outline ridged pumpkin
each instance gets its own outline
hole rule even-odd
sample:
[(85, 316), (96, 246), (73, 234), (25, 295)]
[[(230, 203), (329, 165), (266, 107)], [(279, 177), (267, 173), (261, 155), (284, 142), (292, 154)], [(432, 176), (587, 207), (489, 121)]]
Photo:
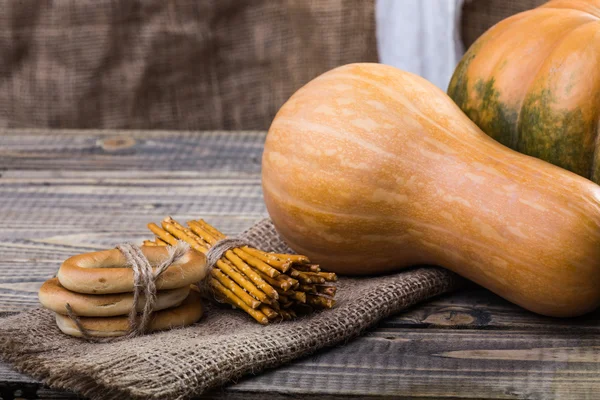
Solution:
[(535, 9), (515, 15), (502, 21), (490, 29), (473, 44), (457, 67), (448, 89), (448, 94), (481, 129), (496, 140), (518, 151), (547, 161), (600, 183), (600, 157), (598, 136), (600, 115), (600, 0), (554, 0)]
[(351, 64), (323, 74), (295, 93), (278, 112), (268, 132), (263, 158), (262, 182), (267, 209), (278, 231), (293, 249), (326, 268), (342, 274), (369, 274), (393, 271), (417, 264), (431, 264), (443, 266), (478, 283), (513, 302), (541, 314), (560, 316), (579, 315), (594, 309), (600, 304), (600, 186), (566, 170), (511, 150), (486, 136), (455, 104), (444, 92), (422, 78), (391, 67), (377, 64)]

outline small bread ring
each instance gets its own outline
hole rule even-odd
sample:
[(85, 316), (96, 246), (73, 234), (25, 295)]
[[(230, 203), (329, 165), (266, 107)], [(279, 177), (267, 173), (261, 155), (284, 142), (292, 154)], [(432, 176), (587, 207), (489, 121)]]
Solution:
[[(192, 287), (188, 296), (180, 306), (163, 310), (154, 313), (148, 327), (150, 332), (186, 326), (190, 325), (196, 322), (201, 318), (203, 311), (200, 294), (197, 288)], [(90, 336), (95, 337), (116, 337), (128, 334), (129, 324), (127, 316), (111, 317), (98, 318), (92, 317), (83, 317), (79, 318), (80, 323)], [(67, 316), (60, 314), (56, 314), (56, 322), (59, 328), (62, 332), (71, 336), (82, 337), (83, 335), (72, 320)]]
[[(134, 286), (133, 270), (127, 267), (126, 259), (118, 249), (112, 249), (103, 251), (88, 253), (74, 256), (66, 260), (61, 266), (58, 272), (57, 277), (63, 287), (74, 292), (92, 294), (107, 294), (133, 292)], [(190, 249), (187, 253), (166, 269), (156, 280), (156, 286), (158, 290), (181, 288), (200, 281), (206, 276), (207, 272), (205, 255)], [(166, 246), (142, 246), (141, 250), (148, 259), (151, 265), (157, 265), (168, 257), (168, 250)]]
[[(66, 305), (68, 303), (76, 316), (95, 317), (105, 317), (127, 315), (130, 311), (133, 304), (133, 293), (103, 294), (99, 295), (83, 294), (70, 291), (63, 287), (57, 278), (52, 278), (44, 283), (40, 289), (39, 294), (40, 303), (46, 308), (60, 314), (67, 314)], [(157, 311), (177, 306), (188, 296), (190, 289), (188, 285), (185, 287), (157, 292), (156, 301), (153, 309)], [(138, 312), (141, 312), (145, 302), (143, 294), (138, 303)]]

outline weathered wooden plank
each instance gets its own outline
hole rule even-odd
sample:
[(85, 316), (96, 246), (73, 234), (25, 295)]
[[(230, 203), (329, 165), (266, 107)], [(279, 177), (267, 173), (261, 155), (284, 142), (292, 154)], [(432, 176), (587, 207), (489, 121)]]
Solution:
[(600, 355), (600, 340), (596, 334), (578, 335), (554, 332), (488, 331), (484, 333), (476, 330), (398, 329), (380, 328), (342, 348), (336, 348), (261, 375), (259, 379), (248, 378), (229, 389), (262, 392), (285, 390), (292, 393), (315, 393), (428, 397), (443, 398), (451, 397), (468, 398), (532, 398), (536, 399), (593, 398), (600, 392), (600, 382), (598, 378)]
[(0, 260), (47, 259), (63, 259), (75, 253), (114, 246), (117, 242), (128, 240), (139, 241), (150, 236), (145, 224), (151, 221), (159, 221), (167, 215), (183, 220), (204, 217), (227, 233), (239, 232), (266, 215), (258, 179), (230, 183), (205, 181), (194, 186), (185, 184), (165, 186), (148, 186), (55, 184), (24, 187), (4, 185), (0, 178), (0, 213), (2, 220), (0, 227)]
[(171, 171), (183, 170), (212, 175), (236, 177), (259, 173), (262, 149), (266, 132), (251, 131), (241, 132), (133, 131), (124, 131), (118, 133), (107, 131), (57, 131), (50, 134), (33, 130), (1, 130), (0, 135), (0, 169), (19, 170), (37, 170), (102, 171), (106, 170)]
[(564, 332), (571, 331), (575, 334), (585, 332), (593, 332), (600, 333), (600, 310), (591, 313), (577, 318), (551, 318), (535, 314), (512, 304), (482, 288), (474, 287), (470, 289), (440, 297), (400, 314), (387, 319), (380, 324), (380, 329), (403, 329), (409, 327), (418, 328), (451, 328), (486, 329), (532, 331), (549, 331), (560, 330)]

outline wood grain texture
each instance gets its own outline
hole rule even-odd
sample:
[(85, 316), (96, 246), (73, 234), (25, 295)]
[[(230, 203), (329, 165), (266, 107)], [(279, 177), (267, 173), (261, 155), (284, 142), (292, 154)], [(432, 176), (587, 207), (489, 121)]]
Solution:
[[(238, 233), (266, 215), (260, 185), (260, 163), (264, 132), (225, 133), (207, 132), (144, 132), (68, 131), (44, 132), (7, 130), (0, 134), (0, 317), (37, 306), (37, 291), (42, 282), (54, 274), (63, 260), (76, 253), (111, 247), (121, 241), (139, 241), (149, 236), (145, 223), (171, 215), (179, 220), (204, 217), (227, 233)], [(444, 296), (383, 321), (377, 328), (344, 346), (326, 350), (283, 367), (250, 377), (208, 394), (202, 398), (251, 399), (291, 399), (313, 397), (328, 400), (347, 398), (457, 398), (532, 399), (597, 398), (600, 388), (600, 314), (596, 312), (577, 319), (556, 319), (538, 316), (517, 307), (482, 289), (475, 287), (460, 293)], [(46, 389), (31, 378), (17, 373), (5, 364), (0, 364), (0, 399), (21, 398), (72, 399), (73, 395)]]

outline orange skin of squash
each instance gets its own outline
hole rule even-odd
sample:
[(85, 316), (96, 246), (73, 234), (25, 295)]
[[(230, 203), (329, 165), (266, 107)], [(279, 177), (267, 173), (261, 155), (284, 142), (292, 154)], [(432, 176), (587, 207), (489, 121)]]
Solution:
[(477, 125), (491, 137), (520, 152), (537, 157), (600, 183), (600, 143), (598, 138), (600, 114), (600, 0), (553, 0), (538, 8), (515, 15), (502, 21), (490, 29), (473, 44), (457, 67), (447, 93)]
[(584, 178), (545, 162), (513, 151), (488, 137), (438, 88), (418, 76), (379, 64), (350, 64), (325, 73), (296, 92), (280, 109), (269, 130), (264, 150), (262, 179), (265, 201), (270, 215), (278, 231), (292, 248), (328, 270), (341, 274), (360, 275), (385, 273), (420, 264), (431, 264), (445, 267), (534, 312), (552, 316), (577, 316), (595, 309), (600, 303), (600, 187)]

